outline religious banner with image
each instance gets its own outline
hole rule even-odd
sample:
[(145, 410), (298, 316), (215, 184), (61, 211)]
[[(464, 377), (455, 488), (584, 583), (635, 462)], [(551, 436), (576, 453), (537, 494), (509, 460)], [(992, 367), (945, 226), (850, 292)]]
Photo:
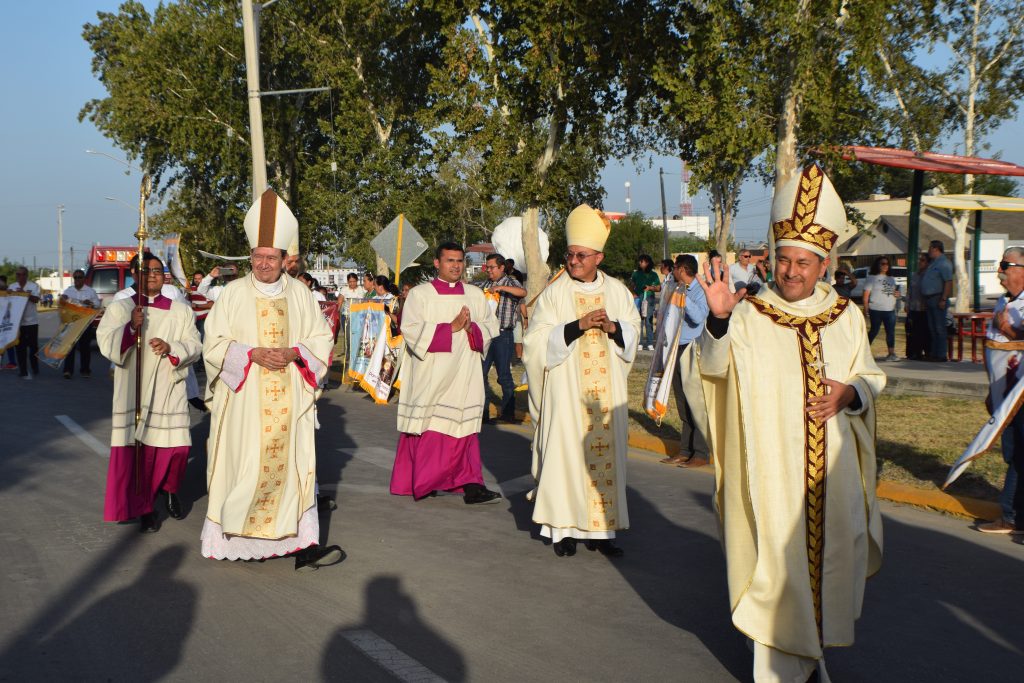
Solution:
[(339, 305), (337, 301), (319, 301), (321, 311), (328, 323), (335, 338), (337, 338), (340, 324)]
[(350, 310), (348, 376), (357, 382), (362, 379), (370, 366), (370, 361), (381, 329), (387, 319), (384, 303), (376, 300), (352, 302)]
[(77, 341), (100, 312), (100, 310), (62, 301), (58, 308), (61, 321), (61, 326), (56, 333), (37, 353), (38, 358), (47, 365), (55, 369), (59, 369), (67, 356), (73, 349)]
[(401, 335), (392, 336), (390, 324), (383, 324), (380, 330), (365, 374), (359, 381), (360, 387), (367, 391), (377, 404), (384, 404), (388, 402), (392, 387), (395, 382), (401, 358), (403, 343), (403, 339)]
[(19, 339), (20, 323), (30, 296), (28, 292), (18, 292), (0, 291), (0, 352), (6, 351), (6, 349), (17, 344)]

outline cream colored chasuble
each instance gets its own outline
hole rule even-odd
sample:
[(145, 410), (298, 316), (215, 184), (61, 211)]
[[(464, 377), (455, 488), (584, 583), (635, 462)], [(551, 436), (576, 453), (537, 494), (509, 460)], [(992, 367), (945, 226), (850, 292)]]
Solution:
[[(885, 376), (872, 359), (861, 311), (821, 282), (810, 299), (789, 304), (769, 288), (739, 304), (731, 317), (727, 334), (716, 340), (706, 330), (687, 358), (694, 364), (685, 390), (689, 400), (706, 404), (710, 444), (716, 467), (716, 506), (721, 521), (734, 625), (758, 643), (789, 654), (817, 660), (825, 647), (853, 644), (855, 619), (860, 615), (865, 579), (879, 568), (881, 557), (881, 522), (875, 494), (875, 399), (885, 386)], [(844, 410), (821, 426), (809, 419), (804, 409), (808, 397), (825, 393), (825, 377), (854, 386), (863, 406), (857, 411)]]
[[(542, 533), (557, 541), (566, 536), (578, 538), (612, 538), (615, 530), (629, 528), (625, 491), (625, 462), (628, 446), (628, 401), (626, 379), (634, 358), (639, 334), (639, 319), (630, 292), (620, 283), (599, 272), (596, 281), (585, 284), (564, 276), (550, 285), (540, 297), (524, 339), (524, 359), (530, 379), (530, 412), (536, 428), (533, 444), (533, 473), (538, 485), (532, 495), (535, 504), (533, 520), (542, 525)], [(604, 308), (610, 318), (619, 322), (625, 344), (621, 349), (601, 330), (589, 330), (567, 347), (564, 342), (564, 325), (595, 309)]]

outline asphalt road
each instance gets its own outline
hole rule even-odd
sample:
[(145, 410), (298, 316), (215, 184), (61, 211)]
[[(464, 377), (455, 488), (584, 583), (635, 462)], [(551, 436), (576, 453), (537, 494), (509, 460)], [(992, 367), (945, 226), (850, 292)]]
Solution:
[[(0, 681), (105, 680), (582, 681), (748, 681), (752, 658), (741, 635), (731, 627), (722, 558), (710, 502), (712, 478), (708, 472), (668, 468), (637, 452), (630, 462), (628, 503), (633, 528), (619, 537), (627, 556), (615, 561), (584, 551), (560, 560), (538, 536), (524, 497), (529, 471), (528, 432), (520, 427), (483, 428), (484, 475), (507, 495), (500, 505), (467, 507), (454, 495), (415, 502), (386, 493), (396, 438), (393, 406), (374, 406), (362, 393), (333, 388), (320, 403), (318, 446), (320, 487), (336, 493), (339, 509), (321, 520), (324, 541), (341, 545), (348, 555), (341, 565), (306, 574), (295, 573), (290, 558), (257, 563), (217, 562), (199, 556), (199, 537), (205, 510), (205, 442), (209, 420), (193, 412), (193, 454), (183, 495), (188, 504), (185, 520), (164, 519), (159, 534), (142, 536), (134, 525), (101, 522), (111, 391), (105, 361), (95, 354), (93, 380), (66, 380), (49, 368), (33, 382), (20, 381), (13, 371), (0, 373), (4, 407), (0, 421), (0, 558)], [(972, 531), (964, 520), (885, 504), (885, 565), (869, 582), (855, 647), (828, 651), (828, 669), (835, 681), (924, 681), (1017, 680), (1024, 669), (1024, 546)]]

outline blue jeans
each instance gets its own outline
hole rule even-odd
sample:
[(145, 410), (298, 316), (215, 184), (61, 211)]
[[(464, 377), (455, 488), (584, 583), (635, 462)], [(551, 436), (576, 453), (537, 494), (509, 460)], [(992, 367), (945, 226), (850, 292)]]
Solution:
[(502, 398), (499, 407), (499, 415), (504, 418), (513, 418), (515, 413), (514, 396), (515, 386), (511, 371), (511, 361), (514, 351), (513, 329), (500, 330), (498, 337), (493, 338), (482, 363), (483, 372), (486, 386), (487, 379), (492, 363), (495, 367), (499, 384), (502, 390)]
[(929, 356), (945, 359), (947, 355), (946, 309), (938, 307), (943, 295), (939, 294), (925, 297), (927, 321), (930, 338)]
[[(1001, 442), (1003, 458), (1008, 466), (1002, 491), (999, 497), (999, 503), (1002, 510), (1003, 519), (1012, 524), (1015, 518), (1013, 501), (1018, 479), (1017, 470), (1013, 463), (1014, 447), (1013, 426), (1003, 431)], [(1022, 419), (1022, 415), (1018, 413), (1014, 420)]]
[(895, 327), (896, 317), (895, 310), (889, 311), (877, 311), (869, 308), (870, 329), (869, 332), (869, 344), (873, 341), (879, 330), (880, 326), (884, 324), (886, 335), (886, 342), (888, 349), (893, 350), (895, 343)]

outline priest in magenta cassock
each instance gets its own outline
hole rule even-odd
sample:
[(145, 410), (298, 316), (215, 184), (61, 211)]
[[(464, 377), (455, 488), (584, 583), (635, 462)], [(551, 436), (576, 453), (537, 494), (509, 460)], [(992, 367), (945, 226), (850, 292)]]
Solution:
[(321, 379), (328, 373), (334, 337), (309, 289), (283, 272), (286, 250), (298, 234), (298, 222), (286, 205), (272, 190), (267, 190), (246, 215), (244, 226), (251, 249), (252, 273), (227, 283), (206, 320), (203, 353), (212, 401), (207, 470), (209, 505), (201, 536), (203, 556), (216, 559), (259, 559), (295, 554), (296, 570), (311, 570), (339, 562), (344, 555), (338, 546), (321, 547), (316, 501), (315, 406)]
[(437, 491), (462, 491), (465, 504), (494, 503), (501, 495), (484, 487), (480, 456), (479, 433), (486, 403), (481, 362), (490, 342), (498, 333), (498, 322), (481, 289), (462, 283), (465, 252), (459, 244), (446, 243), (437, 247), (434, 262), (438, 277), (410, 290), (403, 309), (401, 330), (407, 351), (399, 372), (400, 389), (397, 424), (400, 434), (390, 487), (391, 493), (420, 499)]
[(687, 374), (687, 400), (706, 404), (708, 439), (716, 469), (715, 504), (723, 537), (732, 620), (737, 629), (753, 641), (755, 681), (805, 681), (817, 672), (819, 682), (828, 680), (823, 648), (852, 645), (855, 621), (860, 615), (866, 579), (880, 568), (882, 548), (881, 520), (876, 498), (875, 401), (887, 382), (871, 355), (864, 319), (857, 305), (823, 282), (831, 249), (846, 226), (844, 205), (822, 169), (812, 164), (777, 192), (772, 205), (772, 228), (776, 246), (774, 283), (751, 297), (729, 293), (727, 272), (722, 281), (717, 259), (705, 271), (704, 288), (711, 314), (691, 356), (692, 371)]
[(551, 539), (555, 554), (561, 557), (575, 555), (577, 539), (585, 541), (587, 548), (612, 557), (623, 555), (622, 549), (613, 543), (617, 531), (629, 528), (626, 494), (626, 460), (628, 448), (628, 396), (626, 380), (636, 354), (640, 320), (631, 292), (620, 282), (598, 270), (611, 225), (602, 214), (585, 204), (571, 211), (566, 224), (567, 245), (565, 274), (551, 282), (540, 295), (524, 340), (524, 359), (529, 377), (530, 414), (535, 426), (532, 473), (538, 484), (531, 496), (534, 503), (533, 521), (541, 525), (540, 535)]
[[(201, 344), (191, 308), (186, 304), (168, 299), (160, 293), (164, 278), (163, 263), (154, 256), (147, 254), (143, 257), (141, 273), (135, 265), (143, 297), (142, 306), (137, 306), (134, 298), (114, 301), (108, 306), (97, 329), (97, 342), (100, 352), (114, 364), (114, 386), (110, 457), (104, 511), (104, 521), (122, 521), (140, 517), (142, 532), (157, 532), (157, 517), (153, 510), (155, 496), (162, 490), (167, 494), (167, 505), (170, 516), (180, 518), (182, 509), (176, 495), (185, 469), (191, 443), (189, 415), (185, 385), (188, 366), (199, 358)], [(141, 383), (141, 420), (135, 428), (136, 342), (140, 332), (143, 336)], [(137, 458), (135, 441), (143, 445)]]

